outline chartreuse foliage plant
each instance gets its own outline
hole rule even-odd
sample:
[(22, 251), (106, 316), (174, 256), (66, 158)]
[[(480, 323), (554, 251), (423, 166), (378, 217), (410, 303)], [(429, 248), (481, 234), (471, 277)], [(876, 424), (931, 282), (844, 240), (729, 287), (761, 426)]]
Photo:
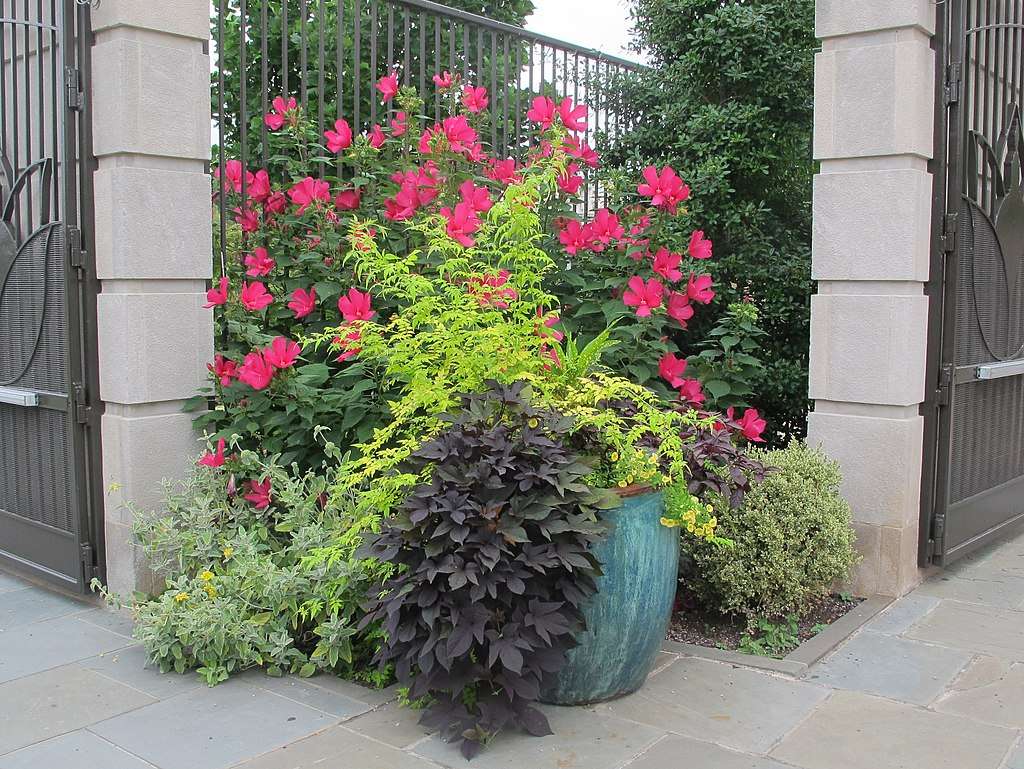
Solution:
[(856, 561), (850, 509), (839, 493), (841, 477), (837, 463), (796, 441), (783, 450), (752, 450), (753, 458), (773, 468), (762, 480), (747, 491), (739, 508), (730, 509), (725, 500), (718, 498), (718, 534), (734, 542), (729, 549), (710, 546), (697, 539), (684, 540), (684, 547), (695, 560), (696, 572), (693, 586), (707, 605), (727, 613), (745, 614), (752, 621), (759, 618), (775, 621), (791, 613), (799, 615), (816, 600), (828, 594), (834, 583), (845, 578)]
[(373, 601), (364, 623), (380, 622), (387, 639), (375, 658), (381, 665), (394, 666), (400, 683), (409, 686), (409, 698), (430, 700), (422, 722), (459, 745), (468, 759), (501, 730), (516, 725), (539, 737), (551, 733), (546, 717), (535, 706), (545, 676), (561, 669), (575, 634), (585, 627), (580, 605), (595, 592), (600, 565), (589, 550), (605, 531), (596, 512), (619, 504), (613, 493), (594, 489), (585, 482), (593, 468), (571, 448), (573, 419), (531, 405), (528, 385), (518, 382), (508, 385), (493, 384), (482, 394), (464, 396), (458, 414), (441, 418), (442, 427), (407, 459), (409, 472), (423, 480), (413, 488), (370, 548), (376, 557), (397, 567), (380, 597)]

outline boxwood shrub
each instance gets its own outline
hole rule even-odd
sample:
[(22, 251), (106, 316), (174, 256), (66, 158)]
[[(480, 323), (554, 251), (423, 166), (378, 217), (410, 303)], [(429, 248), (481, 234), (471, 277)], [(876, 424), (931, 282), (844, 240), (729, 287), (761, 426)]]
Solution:
[(691, 584), (706, 605), (724, 612), (745, 614), (749, 617), (777, 617), (806, 610), (815, 600), (828, 594), (836, 581), (844, 579), (857, 559), (848, 503), (838, 494), (842, 478), (837, 464), (820, 452), (794, 440), (787, 448), (778, 450), (751, 449), (751, 455), (773, 468), (760, 483), (753, 484), (739, 507), (731, 510), (726, 499), (712, 494), (708, 499), (718, 514), (718, 535), (732, 540), (735, 546), (724, 548), (688, 538), (683, 545), (693, 561)]

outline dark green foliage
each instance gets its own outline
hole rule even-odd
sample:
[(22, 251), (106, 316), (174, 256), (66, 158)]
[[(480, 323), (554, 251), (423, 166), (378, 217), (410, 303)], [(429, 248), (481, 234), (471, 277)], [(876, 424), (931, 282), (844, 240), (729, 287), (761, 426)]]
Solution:
[(758, 310), (751, 303), (736, 303), (729, 306), (706, 340), (698, 345), (702, 350), (688, 358), (690, 376), (694, 376), (702, 382), (707, 398), (704, 407), (710, 410), (724, 411), (731, 407), (748, 407), (756, 396), (755, 385), (763, 380), (765, 368), (759, 356), (765, 334), (758, 324)]
[(592, 469), (564, 445), (572, 422), (564, 417), (530, 407), (523, 383), (503, 386), (492, 383), (489, 393), (463, 397), (464, 411), (413, 455), (408, 470), (416, 475), (433, 466), (431, 481), (416, 487), (370, 549), (376, 557), (397, 567), (379, 599), (375, 593), (366, 622), (380, 621), (389, 639), (376, 656), (380, 665), (394, 664), (400, 684), (410, 686), (410, 699), (432, 698), (422, 722), (441, 731), (446, 739), (459, 741), (467, 759), (502, 728), (516, 724), (535, 736), (551, 733), (546, 718), (534, 706), (544, 676), (560, 669), (575, 634), (585, 627), (579, 605), (595, 592), (600, 566), (588, 549), (604, 532), (594, 510), (619, 504), (613, 494), (593, 491), (581, 481)]
[(605, 162), (634, 172), (648, 163), (672, 164), (692, 186), (691, 214), (714, 242), (715, 255), (710, 264), (718, 296), (711, 312), (698, 313), (685, 339), (703, 339), (729, 305), (748, 295), (759, 310), (765, 332), (763, 358), (767, 363), (767, 374), (756, 383), (753, 401), (768, 420), (771, 440), (781, 443), (804, 432), (807, 407), (807, 355), (809, 342), (811, 153), (814, 32), (814, 0), (631, 0), (638, 45), (654, 69), (623, 84), (623, 106), (634, 113), (636, 127), (605, 152)]

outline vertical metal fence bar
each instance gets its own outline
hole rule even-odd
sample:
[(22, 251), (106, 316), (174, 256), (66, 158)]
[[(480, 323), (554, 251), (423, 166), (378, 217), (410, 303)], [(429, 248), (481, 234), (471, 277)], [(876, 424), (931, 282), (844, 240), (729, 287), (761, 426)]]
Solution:
[(484, 60), (483, 56), (484, 44), (484, 27), (477, 27), (476, 44), (476, 69), (474, 75), (474, 84), (478, 86), (483, 84), (484, 78)]
[[(434, 30), (435, 34), (434, 45), (434, 71), (439, 74), (442, 70), (442, 20), (440, 16), (434, 17)], [(440, 92), (435, 87), (434, 92), (434, 99), (435, 109), (434, 109), (435, 121), (440, 119)], [(426, 107), (423, 112), (426, 114)]]
[[(1024, 30), (1021, 29), (1022, 17), (1024, 10), (1020, 3), (1015, 3), (1012, 21), (1014, 25), (1011, 46), (1013, 50), (1011, 74), (1010, 96), (1014, 103), (1024, 111), (1024, 104), (1020, 92), (1020, 81), (1022, 65), (1021, 57), (1024, 46)], [(1024, 411), (1021, 416), (1024, 418)]]
[[(371, 82), (375, 82), (378, 77), (377, 42), (377, 19), (378, 5), (377, 0), (370, 0), (370, 61), (369, 65)], [(376, 93), (371, 92), (370, 109), (370, 123), (373, 124), (377, 122), (377, 105), (378, 99)], [(387, 62), (384, 68), (390, 70), (391, 62)]]
[(513, 148), (517, 151), (521, 142), (522, 132), (521, 86), (522, 64), (521, 60), (522, 56), (522, 40), (515, 40), (515, 71), (514, 94), (515, 136)]
[[(344, 117), (344, 107), (343, 96), (345, 88), (343, 64), (344, 60), (344, 13), (346, 0), (337, 0), (336, 39), (336, 59), (335, 63), (336, 71), (336, 116), (339, 120)], [(340, 160), (338, 168), (340, 172)]]
[(503, 34), (503, 41), (502, 68), (502, 86), (501, 90), (502, 100), (502, 148), (501, 157), (507, 153), (509, 145), (509, 126), (510, 122), (509, 111), (509, 98), (510, 94), (511, 78), (509, 70), (510, 60), (509, 35)]
[(353, 0), (353, 121), (352, 130), (357, 133), (362, 130), (361, 115), (361, 21), (361, 0)]
[(403, 8), (403, 71), (402, 75), (403, 81), (403, 85), (409, 85), (410, 56), (411, 42), (411, 36), (410, 13), (408, 8)]
[(240, 30), (239, 39), (239, 92), (240, 96), (239, 121), (240, 159), (243, 169), (241, 176), (241, 196), (243, 211), (248, 207), (247, 196), (246, 170), (248, 166), (247, 141), (248, 123), (247, 82), (246, 54), (247, 20), (247, 0), (240, 0), (239, 25)]
[[(20, 67), (23, 77), (24, 113), (26, 117), (24, 124), (25, 168), (33, 162), (31, 120), (29, 116), (33, 115), (31, 105), (31, 80), (29, 63), (31, 51), (30, 27), (27, 23), (22, 26), (23, 44), (23, 51)], [(26, 235), (32, 232), (34, 217), (34, 178), (30, 177), (27, 182), (25, 189), (26, 209), (27, 213), (24, 222)], [(24, 0), (24, 13), (26, 21), (30, 18), (30, 9), (29, 0)], [(13, 27), (12, 34), (17, 34), (17, 28)], [(15, 4), (14, 15), (17, 16), (17, 8)], [(14, 61), (14, 67), (18, 68), (18, 62)]]
[(463, 37), (463, 80), (468, 82), (470, 73), (469, 69), (470, 55), (470, 29), (467, 23), (463, 23), (462, 27)]
[[(269, 88), (268, 77), (268, 15), (267, 0), (261, 0), (261, 8), (260, 17), (261, 21), (260, 42), (261, 70), (261, 114), (266, 115), (268, 111), (268, 92)], [(268, 157), (268, 131), (265, 122), (261, 117), (260, 123), (261, 155), (261, 163), (263, 167), (267, 167)]]
[[(318, 73), (317, 88), (318, 118), (318, 141), (322, 141), (325, 129), (325, 118), (326, 98), (325, 89), (326, 85), (325, 74), (326, 60), (325, 21), (325, 5), (329, 0), (317, 0), (318, 4), (318, 56), (317, 69)], [(319, 165), (319, 175), (322, 179), (325, 169), (325, 165)]]
[(419, 50), (418, 73), (419, 77), (418, 92), (426, 104), (426, 97), (425, 78), (427, 66), (426, 45), (426, 28), (427, 24), (425, 15), (421, 12), (419, 15), (418, 33), (419, 39)]
[[(281, 72), (282, 82), (282, 95), (287, 99), (290, 95), (289, 60), (289, 43), (290, 39), (289, 28), (288, 13), (290, 0), (282, 0), (281, 5), (281, 50), (282, 68)], [(223, 16), (223, 7), (218, 15), (222, 20)]]
[(306, 19), (309, 10), (306, 6), (307, 0), (299, 0), (299, 36), (301, 40), (299, 47), (299, 100), (302, 104), (302, 109), (308, 117), (309, 113), (306, 108), (307, 91), (309, 90), (309, 75), (307, 71), (309, 64), (309, 49), (308, 36), (306, 32)]
[(539, 80), (537, 88), (538, 93), (543, 94), (545, 90), (545, 47), (543, 43), (539, 43), (539, 57), (540, 61), (539, 74)]
[[(986, 0), (984, 8), (985, 12), (983, 22), (986, 28), (983, 34), (984, 60), (981, 65), (982, 69), (982, 92), (983, 96), (981, 112), (981, 123), (975, 128), (984, 136), (992, 136), (989, 130), (990, 102), (990, 77), (991, 69), (989, 64), (991, 49), (990, 31), (987, 26), (991, 23), (991, 0)], [(989, 189), (991, 184), (988, 163), (983, 160), (982, 191), (982, 205), (987, 214), (991, 212)]]
[(219, 257), (221, 276), (227, 276), (226, 260), (227, 218), (228, 213), (224, 191), (224, 185), (226, 181), (224, 141), (225, 129), (225, 96), (224, 71), (225, 57), (223, 44), (225, 39), (224, 28), (226, 5), (226, 0), (219, 0), (217, 20), (217, 56), (218, 62), (217, 107), (218, 167), (220, 174), (217, 193), (219, 222)]
[(492, 100), (490, 113), (491, 143), (492, 152), (496, 151), (497, 139), (497, 123), (496, 119), (497, 111), (496, 99), (498, 98), (497, 87), (497, 36), (496, 32), (492, 30), (490, 34), (490, 86), (489, 90)]
[[(56, 86), (60, 81), (61, 73), (59, 53), (59, 42), (57, 33), (58, 15), (57, 0), (50, 0), (50, 19), (54, 28), (50, 33), (51, 81), (54, 87), (50, 88), (52, 113), (55, 117), (60, 114), (61, 105), (59, 99), (60, 89)], [(60, 122), (54, 118), (52, 122), (52, 146), (51, 150), (54, 161), (54, 169), (58, 175), (61, 167), (62, 149), (60, 141)], [(63, 203), (59, 184), (53, 184), (53, 215), (55, 220), (61, 220), (63, 215)], [(6, 103), (5, 88), (0, 77), (0, 104)], [(0, 41), (0, 61), (4, 60), (3, 45)]]
[[(38, 157), (47, 157), (45, 127), (46, 123), (45, 108), (44, 38), (43, 22), (44, 24), (43, 0), (37, 0), (37, 14), (36, 43), (37, 97), (38, 101), (37, 132)], [(49, 211), (49, 197), (47, 188), (42, 187), (40, 191), (40, 204), (43, 214)], [(52, 115), (51, 122), (55, 122), (59, 118), (56, 113)], [(54, 174), (58, 170), (54, 168)]]

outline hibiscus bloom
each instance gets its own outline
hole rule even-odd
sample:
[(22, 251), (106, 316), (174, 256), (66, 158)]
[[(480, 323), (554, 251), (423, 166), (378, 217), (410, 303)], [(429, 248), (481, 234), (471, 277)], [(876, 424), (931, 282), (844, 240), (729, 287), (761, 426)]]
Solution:
[(681, 382), (677, 389), (682, 400), (694, 406), (700, 406), (705, 402), (706, 398), (699, 380), (695, 379), (686, 379)]
[[(230, 159), (224, 165), (222, 189), (225, 193), (231, 191), (237, 193), (241, 192), (244, 177), (246, 186), (251, 186), (253, 178), (253, 174), (246, 169), (240, 160)], [(222, 177), (221, 169), (218, 167), (214, 172), (214, 177), (218, 179)]]
[(208, 370), (218, 378), (221, 385), (225, 387), (230, 385), (238, 373), (238, 368), (236, 362), (216, 353), (213, 364), (207, 364)]
[(464, 116), (459, 115), (452, 117), (445, 118), (442, 123), (442, 129), (451, 150), (457, 153), (470, 153), (478, 139), (478, 134), (469, 124)]
[[(744, 437), (753, 442), (764, 442), (762, 435), (766, 427), (766, 420), (760, 418), (759, 413), (756, 409), (747, 409), (737, 423)], [(727, 411), (727, 416), (730, 420), (734, 419), (734, 411), (731, 406)]]
[(294, 205), (298, 206), (297, 214), (302, 214), (315, 200), (330, 201), (330, 188), (328, 182), (308, 176), (293, 186), (288, 193), (289, 197)]
[(256, 281), (250, 284), (243, 281), (240, 291), (240, 298), (241, 302), (246, 309), (250, 311), (257, 311), (261, 310), (269, 305), (273, 302), (273, 297), (267, 290), (263, 283)]
[(586, 128), (586, 120), (588, 109), (585, 105), (572, 105), (570, 97), (565, 97), (558, 105), (557, 110), (562, 123), (567, 130), (574, 132), (584, 131)]
[(247, 268), (246, 275), (250, 277), (258, 277), (265, 276), (271, 272), (276, 266), (275, 260), (270, 257), (266, 249), (262, 247), (257, 247), (250, 253), (245, 255), (244, 262)]
[(271, 186), (268, 172), (264, 169), (260, 169), (255, 173), (247, 184), (247, 193), (250, 199), (256, 203), (263, 203), (271, 196)]
[(254, 232), (259, 229), (259, 217), (255, 210), (247, 205), (244, 210), (238, 207), (233, 209), (234, 217), (235, 222), (240, 225), (243, 232), (249, 233)]
[(247, 482), (248, 491), (244, 494), (244, 498), (248, 501), (258, 510), (262, 510), (269, 507), (271, 500), (271, 482), (269, 478), (261, 482), (251, 480)]
[(623, 237), (624, 229), (616, 215), (606, 208), (602, 208), (596, 212), (593, 220), (590, 224), (595, 243), (593, 249), (599, 251), (610, 244), (611, 240)]
[(694, 308), (690, 305), (688, 296), (683, 293), (673, 291), (669, 296), (666, 309), (667, 314), (681, 325), (685, 329), (687, 326), (687, 321), (694, 316)]
[(532, 121), (539, 124), (543, 130), (550, 128), (553, 123), (556, 112), (556, 105), (551, 99), (545, 96), (537, 96), (532, 101), (531, 106), (527, 113), (527, 118)]
[(580, 140), (574, 136), (570, 136), (566, 138), (563, 148), (568, 155), (579, 159), (586, 163), (589, 167), (596, 168), (599, 164), (599, 157), (596, 151), (590, 147), (588, 143), (584, 140)]
[(653, 278), (646, 281), (640, 276), (633, 276), (628, 282), (628, 288), (623, 294), (623, 301), (627, 306), (636, 307), (636, 316), (641, 317), (650, 317), (652, 309), (662, 306), (664, 296), (664, 287), (661, 282)]
[(679, 267), (682, 257), (681, 253), (671, 252), (666, 247), (660, 247), (655, 255), (653, 262), (653, 270), (670, 282), (677, 282), (683, 277)]
[(477, 212), (487, 212), (493, 205), (488, 189), (485, 187), (476, 187), (471, 179), (466, 179), (459, 188), (461, 200), (467, 203)]
[(651, 204), (656, 207), (665, 210), (674, 215), (677, 211), (678, 205), (688, 199), (690, 194), (690, 189), (677, 175), (671, 167), (667, 166), (660, 172), (653, 166), (648, 166), (642, 171), (645, 182), (638, 185), (637, 190), (639, 194), (651, 198)]
[(710, 275), (705, 275), (695, 276), (691, 274), (688, 279), (687, 294), (692, 300), (705, 305), (710, 303), (715, 297), (715, 292), (712, 290), (713, 280)]
[(516, 172), (516, 161), (510, 157), (504, 160), (491, 159), (486, 175), (490, 179), (506, 185), (521, 182), (521, 177)]
[(278, 214), (283, 213), (287, 208), (287, 199), (285, 195), (282, 191), (275, 191), (270, 194), (265, 205), (267, 211)]
[(311, 287), (308, 291), (299, 287), (292, 292), (291, 299), (287, 305), (293, 312), (296, 319), (301, 319), (309, 315), (316, 307), (316, 294), (315, 287)]
[(678, 388), (683, 384), (683, 379), (687, 366), (687, 362), (685, 358), (680, 358), (672, 353), (665, 353), (659, 361), (659, 375), (674, 389)]
[(353, 188), (355, 189), (344, 190), (340, 191), (335, 198), (334, 205), (339, 210), (355, 210), (359, 208), (361, 201), (361, 188)]
[(510, 274), (509, 270), (501, 270), (495, 275), (477, 276), (470, 279), (470, 292), (478, 296), (480, 305), (504, 309), (509, 308), (508, 300), (514, 300), (519, 296), (514, 288), (502, 288), (509, 282)]
[(229, 280), (227, 277), (221, 277), (217, 287), (209, 289), (206, 294), (207, 303), (202, 306), (206, 309), (222, 305), (226, 303), (228, 298)]
[(264, 360), (278, 370), (289, 368), (293, 366), (301, 352), (301, 347), (295, 342), (290, 340), (283, 336), (279, 336), (272, 340), (271, 345), (262, 351)]
[(386, 136), (379, 124), (374, 124), (371, 129), (368, 135), (369, 145), (377, 150), (386, 142)]
[(337, 119), (334, 124), (334, 130), (328, 130), (323, 133), (327, 141), (327, 147), (329, 151), (336, 154), (351, 146), (353, 137), (353, 133), (349, 124), (345, 119)]
[(590, 224), (582, 225), (578, 220), (569, 220), (559, 233), (559, 240), (568, 254), (575, 255), (578, 251), (590, 249), (593, 244), (593, 230)]
[(264, 122), (267, 127), (275, 131), (280, 129), (284, 125), (286, 118), (289, 114), (294, 114), (297, 108), (297, 102), (293, 96), (286, 101), (281, 95), (273, 99), (272, 104), (272, 111), (264, 116)]
[(480, 112), (487, 108), (488, 104), (487, 88), (483, 87), (475, 87), (470, 84), (466, 84), (463, 88), (462, 95), (462, 103), (469, 112), (474, 113)]
[(445, 71), (442, 73), (433, 75), (432, 80), (438, 88), (445, 89), (451, 88), (455, 80), (455, 75), (454, 77), (450, 71)]
[(376, 314), (371, 308), (371, 295), (367, 292), (362, 292), (352, 286), (346, 296), (339, 297), (338, 307), (345, 320), (349, 322), (357, 320), (370, 321)]
[(448, 207), (442, 208), (440, 213), (446, 220), (446, 231), (449, 237), (466, 247), (472, 247), (475, 242), (471, 235), (479, 229), (480, 223), (472, 204), (462, 201), (456, 205), (454, 211)]
[(584, 182), (584, 177), (579, 174), (579, 165), (575, 163), (570, 163), (567, 167), (565, 173), (559, 175), (556, 180), (559, 187), (565, 192), (570, 195), (576, 195)]
[(403, 111), (398, 111), (395, 115), (395, 117), (391, 119), (390, 124), (392, 136), (396, 138), (400, 137), (407, 132), (407, 114)]
[(712, 255), (712, 241), (705, 238), (703, 230), (696, 230), (691, 235), (688, 247), (688, 251), (691, 257), (695, 259), (709, 259)]
[(220, 438), (217, 443), (217, 447), (215, 453), (207, 452), (198, 460), (197, 465), (215, 468), (222, 467), (225, 463), (224, 451), (226, 443), (224, 438)]
[(387, 102), (394, 98), (398, 91), (398, 83), (397, 72), (394, 71), (389, 74), (381, 77), (376, 83), (375, 88), (381, 93), (383, 102)]
[(257, 390), (265, 389), (270, 384), (275, 370), (273, 366), (264, 359), (263, 354), (259, 351), (253, 351), (246, 355), (239, 370), (238, 379)]

